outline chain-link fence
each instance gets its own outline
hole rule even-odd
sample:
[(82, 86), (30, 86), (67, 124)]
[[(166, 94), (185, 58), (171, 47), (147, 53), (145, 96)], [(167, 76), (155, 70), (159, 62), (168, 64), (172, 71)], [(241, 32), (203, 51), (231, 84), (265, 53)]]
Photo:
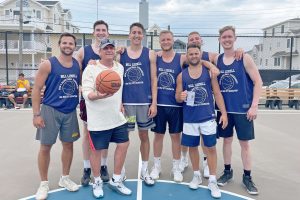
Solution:
[[(14, 84), (20, 72), (24, 73), (26, 78), (33, 82), (35, 74), (41, 59), (45, 59), (51, 56), (55, 56), (59, 55), (58, 40), (60, 33), (26, 33), (20, 34), (17, 32), (0, 32), (0, 84), (5, 85), (9, 85)], [(251, 55), (255, 63), (258, 67), (261, 73), (265, 85), (269, 85), (276, 80), (282, 80), (291, 77), (291, 81), (297, 81), (297, 76), (290, 76), (296, 74), (300, 74), (300, 57), (299, 53), (300, 37), (287, 37), (238, 36), (235, 47), (243, 49), (247, 53)], [(222, 53), (222, 49), (219, 44), (217, 35), (201, 35), (204, 42), (202, 48), (205, 51)], [(175, 42), (174, 46), (175, 52), (184, 53), (186, 49), (187, 36), (183, 35), (174, 35)], [(76, 54), (78, 49), (83, 46), (93, 43), (93, 36), (90, 34), (81, 34), (76, 34), (77, 40)], [(118, 46), (128, 46), (130, 42), (127, 35), (119, 35), (113, 34), (109, 36), (115, 41)], [(156, 35), (149, 35), (147, 38), (147, 46), (152, 49), (156, 50), (160, 50), (159, 37)]]

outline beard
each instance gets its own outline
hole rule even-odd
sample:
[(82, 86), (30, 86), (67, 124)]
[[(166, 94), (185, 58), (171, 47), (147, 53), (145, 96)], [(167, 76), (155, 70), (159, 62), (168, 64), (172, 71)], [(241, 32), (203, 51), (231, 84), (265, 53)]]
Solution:
[(189, 60), (188, 64), (192, 66), (196, 66), (200, 63), (200, 59), (199, 59), (195, 61), (193, 61)]
[(65, 51), (64, 49), (60, 49), (60, 51), (63, 55), (68, 56), (73, 55), (74, 50), (72, 50), (69, 52)]

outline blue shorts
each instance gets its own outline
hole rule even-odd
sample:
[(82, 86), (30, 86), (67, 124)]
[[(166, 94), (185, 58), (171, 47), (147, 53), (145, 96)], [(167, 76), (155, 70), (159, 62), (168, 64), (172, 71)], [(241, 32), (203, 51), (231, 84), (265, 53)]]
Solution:
[(161, 106), (157, 106), (157, 114), (154, 118), (154, 121), (156, 125), (155, 127), (151, 129), (152, 131), (156, 133), (163, 134), (166, 132), (166, 127), (168, 122), (169, 132), (171, 134), (178, 133), (182, 132), (183, 128), (183, 116), (182, 107), (175, 107)]
[[(246, 114), (237, 114), (229, 113), (227, 114), (228, 118), (228, 126), (224, 129), (222, 129), (222, 125), (218, 123), (217, 132), (218, 137), (228, 138), (233, 136), (234, 128), (235, 128), (237, 135), (238, 139), (246, 141), (251, 140), (255, 138), (254, 131), (254, 125), (253, 121), (249, 121)], [(217, 112), (217, 120), (218, 122), (221, 115), (221, 113), (220, 112)]]
[(92, 150), (97, 150), (108, 149), (109, 145), (110, 142), (119, 143), (124, 143), (128, 141), (129, 141), (128, 133), (127, 129), (127, 125), (126, 123), (118, 127), (112, 129), (100, 131), (89, 131), (89, 134), (90, 146)]
[(217, 141), (216, 130), (217, 125), (215, 119), (200, 123), (184, 123), (183, 128), (183, 132), (181, 140), (181, 144), (184, 146), (191, 147), (196, 147), (200, 145), (200, 136), (202, 136), (204, 146), (207, 147), (211, 147), (215, 146)]

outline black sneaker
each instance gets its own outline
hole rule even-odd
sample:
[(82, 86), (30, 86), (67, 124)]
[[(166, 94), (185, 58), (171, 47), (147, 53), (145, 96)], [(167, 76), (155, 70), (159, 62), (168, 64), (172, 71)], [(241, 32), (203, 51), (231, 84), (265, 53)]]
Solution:
[(108, 182), (109, 180), (109, 174), (107, 168), (107, 166), (101, 166), (100, 172), (102, 181), (104, 182)]
[(224, 170), (223, 175), (217, 180), (217, 184), (220, 186), (225, 186), (229, 181), (233, 179), (233, 171), (232, 169), (230, 170)]
[(81, 182), (82, 186), (86, 187), (87, 186), (88, 186), (91, 180), (91, 176), (90, 178), (91, 172), (91, 168), (84, 168), (83, 175), (81, 179)]
[(252, 177), (250, 176), (245, 176), (243, 173), (243, 184), (244, 184), (246, 188), (248, 193), (252, 195), (256, 195), (258, 194), (258, 190), (253, 181), (252, 182)]

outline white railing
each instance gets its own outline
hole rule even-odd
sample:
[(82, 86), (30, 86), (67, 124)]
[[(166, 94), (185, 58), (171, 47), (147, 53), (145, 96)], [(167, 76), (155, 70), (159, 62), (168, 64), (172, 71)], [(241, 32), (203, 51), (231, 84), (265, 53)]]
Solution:
[[(39, 51), (45, 52), (47, 49), (47, 45), (46, 47), (45, 43), (36, 41), (23, 41), (23, 50), (38, 52)], [(8, 40), (8, 50), (10, 51), (15, 50), (19, 50), (19, 40)], [(5, 50), (5, 40), (0, 40), (0, 50)]]
[[(39, 29), (46, 30), (46, 26), (45, 21), (44, 23), (41, 19), (35, 18), (30, 18), (24, 17), (23, 22), (24, 23), (23, 26), (34, 26), (34, 27)], [(17, 15), (13, 16), (0, 16), (0, 24), (5, 25), (12, 25), (19, 26), (19, 16)]]

